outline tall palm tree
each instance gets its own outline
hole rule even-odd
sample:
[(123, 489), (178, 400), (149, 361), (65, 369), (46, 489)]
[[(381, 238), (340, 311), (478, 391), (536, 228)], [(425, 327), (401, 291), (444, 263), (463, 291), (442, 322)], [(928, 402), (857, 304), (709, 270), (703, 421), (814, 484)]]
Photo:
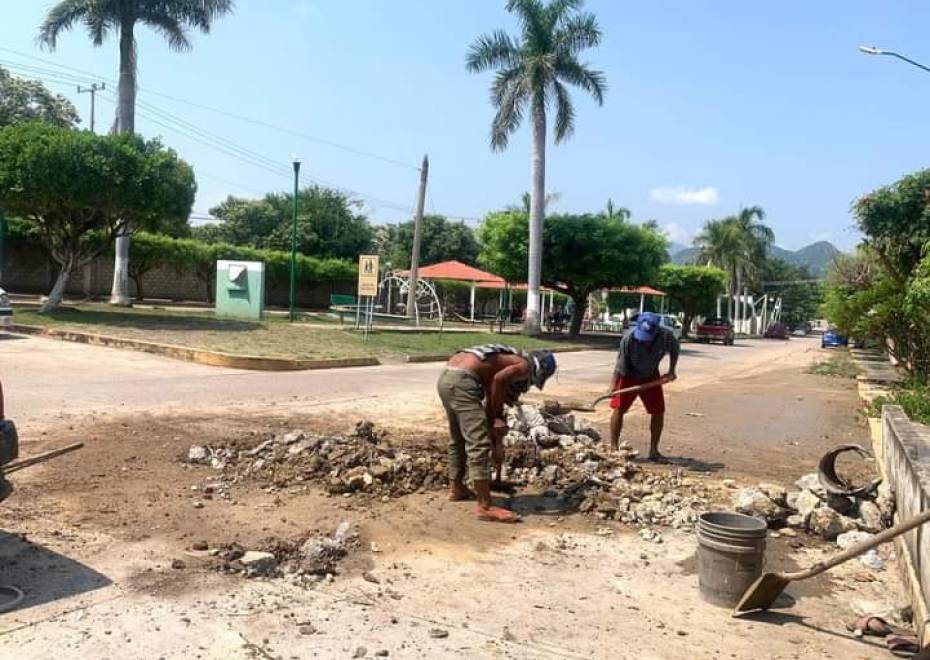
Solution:
[[(137, 59), (135, 29), (137, 25), (146, 25), (165, 37), (171, 50), (186, 51), (192, 48), (188, 32), (193, 28), (207, 34), (216, 19), (232, 12), (234, 8), (234, 0), (62, 0), (51, 8), (39, 30), (39, 42), (54, 50), (61, 34), (69, 30), (77, 23), (83, 23), (94, 45), (100, 47), (110, 34), (118, 32), (120, 53), (116, 130), (121, 133), (132, 133), (135, 129), (135, 103), (137, 84)], [(123, 225), (116, 239), (116, 255), (111, 303), (129, 306), (129, 255), (130, 227)]]
[(738, 228), (732, 217), (719, 220), (709, 220), (695, 238), (693, 244), (699, 250), (697, 258), (698, 263), (710, 266), (715, 266), (724, 270), (727, 275), (727, 291), (728, 297), (727, 314), (730, 319), (734, 316), (732, 307), (734, 291), (736, 284), (736, 272), (739, 266), (743, 264), (746, 255), (745, 250), (746, 245)]
[(491, 145), (493, 150), (504, 150), (528, 110), (532, 123), (531, 202), (530, 209), (527, 316), (525, 329), (530, 335), (540, 332), (539, 294), (542, 260), (542, 232), (545, 210), (545, 158), (548, 109), (555, 109), (554, 136), (558, 144), (574, 133), (575, 111), (566, 85), (573, 85), (590, 94), (599, 105), (603, 104), (606, 82), (603, 73), (592, 69), (577, 59), (582, 52), (600, 44), (602, 33), (594, 14), (580, 11), (584, 0), (508, 0), (506, 9), (520, 21), (521, 33), (517, 39), (500, 30), (479, 37), (472, 45), (466, 57), (466, 66), (471, 72), (496, 71), (495, 79), (491, 87), (491, 100), (497, 111), (491, 127)]
[(612, 199), (608, 198), (606, 205), (605, 213), (606, 217), (612, 219), (616, 218), (622, 221), (628, 221), (631, 217), (631, 211), (625, 207), (616, 207)]

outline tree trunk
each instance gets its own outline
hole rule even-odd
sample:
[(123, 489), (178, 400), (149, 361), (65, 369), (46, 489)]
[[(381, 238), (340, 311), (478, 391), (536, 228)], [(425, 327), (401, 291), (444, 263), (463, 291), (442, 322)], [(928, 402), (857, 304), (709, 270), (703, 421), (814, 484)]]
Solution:
[(143, 289), (141, 283), (141, 275), (134, 275), (130, 274), (130, 278), (135, 285), (136, 290), (136, 294), (135, 299), (140, 302), (144, 300), (144, 294)]
[(69, 279), (75, 260), (74, 255), (69, 253), (67, 257), (64, 261), (59, 263), (60, 269), (54, 285), (46, 301), (39, 309), (39, 313), (45, 313), (56, 309), (61, 303), (66, 290)]
[[(129, 19), (121, 24), (120, 35), (120, 72), (118, 90), (117, 128), (119, 133), (134, 133), (136, 84), (136, 58), (133, 21)], [(114, 273), (110, 303), (119, 306), (130, 306), (129, 287), (130, 229), (126, 223), (121, 223), (115, 241), (115, 254)]]
[(681, 336), (683, 338), (687, 338), (690, 328), (690, 327), (695, 315), (691, 314), (685, 313), (683, 317), (683, 324)]
[(588, 297), (588, 293), (583, 294), (571, 295), (574, 308), (569, 329), (569, 338), (576, 338), (580, 333), (584, 314), (584, 310)]
[(529, 249), (526, 316), (524, 330), (527, 335), (540, 335), (540, 303), (539, 292), (541, 280), (543, 229), (545, 206), (545, 174), (546, 118), (544, 105), (536, 101), (533, 110), (533, 135), (531, 169), (531, 198), (529, 222)]
[(744, 307), (741, 292), (742, 294), (742, 268), (737, 266), (736, 273), (736, 292), (737, 298), (735, 303), (736, 311), (736, 321), (734, 329), (734, 333), (739, 333), (741, 327), (744, 314)]

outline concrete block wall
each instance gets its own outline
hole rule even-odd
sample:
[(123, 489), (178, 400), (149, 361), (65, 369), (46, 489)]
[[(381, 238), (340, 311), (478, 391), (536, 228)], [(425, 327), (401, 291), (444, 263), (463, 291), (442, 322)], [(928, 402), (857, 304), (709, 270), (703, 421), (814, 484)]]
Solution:
[[(884, 405), (882, 413), (882, 455), (886, 476), (895, 492), (898, 522), (930, 509), (930, 427), (912, 422), (898, 405)], [(924, 525), (898, 538), (897, 546), (903, 557), (904, 577), (913, 595), (919, 602), (914, 602), (915, 624), (918, 633), (924, 641), (928, 640), (926, 620), (930, 602), (930, 525)]]
[[(38, 249), (13, 246), (10, 251), (6, 270), (2, 277), (3, 288), (12, 293), (45, 295), (52, 289), (58, 268)], [(141, 283), (145, 298), (178, 301), (191, 301), (204, 303), (208, 301), (207, 286), (193, 271), (179, 272), (172, 268), (156, 268), (143, 275)], [(67, 295), (74, 298), (87, 297), (106, 298), (110, 295), (113, 273), (113, 259), (107, 256), (96, 259), (86, 267), (75, 269), (69, 280)], [(355, 294), (355, 283), (351, 281), (321, 282), (312, 286), (297, 285), (297, 305), (303, 308), (322, 309), (329, 307), (331, 294)], [(266, 283), (266, 305), (283, 307), (288, 305), (289, 289), (287, 283)], [(130, 280), (131, 295), (136, 296), (135, 284)], [(210, 285), (210, 297), (214, 284), (211, 280)]]

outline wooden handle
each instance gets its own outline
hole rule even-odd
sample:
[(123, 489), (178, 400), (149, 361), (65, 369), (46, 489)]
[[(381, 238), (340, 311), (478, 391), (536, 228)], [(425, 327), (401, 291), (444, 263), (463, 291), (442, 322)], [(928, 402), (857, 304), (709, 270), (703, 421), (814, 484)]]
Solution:
[(622, 394), (637, 392), (666, 384), (671, 381), (666, 375), (648, 383), (631, 386), (613, 391), (608, 394), (598, 397), (591, 406), (592, 408), (602, 401), (609, 399)]
[(79, 442), (44, 453), (27, 459), (23, 459), (6, 465), (0, 468), (0, 473), (7, 474), (14, 472), (51, 459), (66, 453), (74, 451), (83, 447), (83, 443)]
[(809, 578), (856, 557), (879, 545), (930, 521), (930, 509), (896, 526), (882, 532), (867, 540), (857, 544), (825, 561), (818, 562), (809, 568), (799, 572), (778, 574), (785, 580), (801, 580)]

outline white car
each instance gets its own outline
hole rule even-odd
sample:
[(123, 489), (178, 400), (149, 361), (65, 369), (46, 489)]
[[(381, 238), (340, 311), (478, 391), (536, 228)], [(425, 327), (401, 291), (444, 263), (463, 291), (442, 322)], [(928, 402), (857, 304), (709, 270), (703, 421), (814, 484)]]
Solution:
[(13, 313), (8, 294), (0, 287), (0, 327), (8, 326), (12, 324), (13, 318)]

